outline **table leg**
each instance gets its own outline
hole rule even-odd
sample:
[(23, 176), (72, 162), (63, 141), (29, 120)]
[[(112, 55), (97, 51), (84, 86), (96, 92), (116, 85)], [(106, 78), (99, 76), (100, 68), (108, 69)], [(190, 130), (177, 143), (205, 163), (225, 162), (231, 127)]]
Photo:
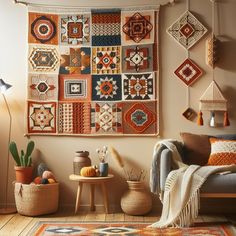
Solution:
[(95, 188), (94, 184), (90, 184), (90, 209), (91, 211), (95, 211), (94, 196), (94, 186)]
[(104, 183), (100, 184), (102, 185), (103, 196), (104, 202), (105, 210), (107, 214), (109, 213), (109, 209), (108, 198), (106, 187), (106, 184)]
[(75, 211), (75, 215), (77, 213), (80, 205), (81, 196), (82, 192), (83, 184), (82, 182), (79, 182), (77, 192), (76, 202)]

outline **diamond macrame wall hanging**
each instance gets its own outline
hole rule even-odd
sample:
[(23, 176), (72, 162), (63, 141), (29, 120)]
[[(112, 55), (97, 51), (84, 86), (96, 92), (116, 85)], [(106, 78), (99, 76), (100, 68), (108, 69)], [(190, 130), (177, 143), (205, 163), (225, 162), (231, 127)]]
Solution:
[(73, 10), (59, 9), (55, 12), (51, 9), (40, 9), (40, 14), (37, 8), (29, 8), (28, 53), (28, 79), (27, 122), (27, 134), (54, 135), (83, 135), (87, 136), (112, 135), (157, 135), (159, 131), (158, 122), (159, 118), (158, 103), (158, 52), (157, 48), (158, 30), (158, 7), (154, 9), (149, 7), (139, 8), (128, 9), (95, 9), (87, 10), (77, 9)]
[(192, 60), (188, 59), (186, 59), (174, 72), (176, 76), (180, 79), (188, 86), (189, 86), (194, 82), (202, 75), (202, 71)]
[(185, 48), (188, 49), (190, 48), (202, 38), (205, 33), (206, 35), (207, 30), (196, 18), (190, 11), (186, 11), (183, 15), (181, 15), (179, 19), (172, 24), (167, 30), (168, 33), (178, 42)]

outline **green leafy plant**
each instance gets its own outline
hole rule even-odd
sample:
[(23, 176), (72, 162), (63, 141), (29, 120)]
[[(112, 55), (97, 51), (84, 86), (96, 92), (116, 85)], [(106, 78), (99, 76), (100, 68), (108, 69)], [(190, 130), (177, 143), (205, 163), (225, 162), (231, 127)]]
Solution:
[(32, 165), (32, 159), (31, 155), (34, 149), (35, 143), (32, 141), (30, 141), (28, 142), (26, 151), (25, 153), (22, 149), (20, 153), (18, 151), (16, 143), (13, 141), (12, 141), (9, 146), (9, 149), (11, 153), (13, 158), (15, 161), (17, 166), (20, 166), (27, 167)]

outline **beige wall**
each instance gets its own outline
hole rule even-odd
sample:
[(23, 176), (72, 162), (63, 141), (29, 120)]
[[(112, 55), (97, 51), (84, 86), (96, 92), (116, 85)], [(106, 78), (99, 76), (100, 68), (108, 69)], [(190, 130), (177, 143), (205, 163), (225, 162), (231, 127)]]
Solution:
[[(187, 90), (183, 83), (174, 76), (173, 72), (185, 58), (186, 54), (185, 50), (166, 33), (166, 28), (180, 16), (185, 10), (185, 1), (179, 0), (175, 6), (162, 7), (160, 17), (160, 128), (161, 138), (175, 138), (179, 139), (179, 131), (210, 134), (227, 133), (235, 133), (236, 129), (236, 53), (236, 32), (235, 28), (236, 16), (236, 0), (219, 0), (219, 23), (218, 32), (222, 41), (219, 67), (215, 68), (215, 77), (229, 102), (229, 115), (231, 119), (231, 126), (226, 128), (211, 128), (207, 126), (200, 127), (182, 117), (181, 113), (185, 110), (187, 105), (186, 96)], [(37, 162), (44, 161), (54, 173), (61, 184), (61, 204), (74, 204), (76, 189), (76, 184), (69, 181), (68, 177), (72, 172), (72, 164), (75, 150), (89, 150), (93, 164), (98, 163), (95, 152), (96, 148), (105, 145), (114, 145), (126, 161), (126, 166), (130, 165), (138, 169), (144, 168), (147, 172), (147, 183), (152, 157), (152, 150), (154, 145), (160, 138), (154, 137), (97, 138), (65, 137), (39, 137), (35, 136), (31, 138), (36, 142), (37, 149), (34, 153), (34, 158)], [(10, 105), (13, 117), (12, 138), (22, 147), (26, 146), (27, 140), (24, 136), (24, 116), (26, 96), (27, 66), (27, 11), (25, 7), (13, 4), (12, 1), (0, 0), (0, 27), (1, 31), (0, 42), (0, 77), (14, 86), (6, 95)], [(191, 106), (196, 110), (198, 109), (198, 100), (211, 81), (212, 77), (211, 70), (205, 63), (205, 41), (208, 35), (193, 47), (190, 52), (191, 58), (206, 72), (190, 89)], [(8, 122), (8, 117), (2, 96), (0, 99), (0, 131), (1, 135), (0, 144), (0, 203), (4, 203), (4, 196), (6, 169)], [(118, 205), (120, 196), (127, 186), (121, 171), (117, 166), (114, 161), (110, 159), (109, 164), (116, 177), (109, 190), (111, 204)], [(207, 28), (211, 31), (211, 5), (210, 0), (192, 0), (190, 6), (192, 11)], [(13, 161), (10, 161), (9, 193), (10, 203), (14, 202), (11, 182), (14, 180)], [(126, 0), (121, 0), (116, 3), (112, 1), (94, 1), (89, 4), (100, 5), (119, 4), (123, 5), (127, 4)], [(143, 0), (134, 0), (127, 2), (132, 5), (142, 4)], [(67, 2), (84, 5), (86, 1), (72, 1)], [(155, 0), (145, 0), (146, 4), (156, 4)], [(88, 204), (88, 199), (83, 197), (82, 204)], [(95, 203), (101, 204), (100, 193)], [(159, 201), (155, 197), (155, 204)]]

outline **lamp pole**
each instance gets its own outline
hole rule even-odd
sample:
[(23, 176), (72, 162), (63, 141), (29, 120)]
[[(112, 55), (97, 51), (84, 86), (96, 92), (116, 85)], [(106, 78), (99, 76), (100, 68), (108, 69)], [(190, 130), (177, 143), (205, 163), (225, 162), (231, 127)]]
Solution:
[(9, 156), (10, 158), (9, 151), (9, 147), (11, 136), (12, 118), (12, 117), (8, 103), (6, 98), (3, 92), (2, 95), (6, 106), (10, 121), (9, 122), (8, 142), (7, 153), (7, 162), (6, 177), (5, 194), (5, 204), (4, 208), (0, 209), (0, 214), (9, 214), (14, 213), (16, 212), (16, 208), (12, 207), (8, 207), (8, 186), (9, 168)]

